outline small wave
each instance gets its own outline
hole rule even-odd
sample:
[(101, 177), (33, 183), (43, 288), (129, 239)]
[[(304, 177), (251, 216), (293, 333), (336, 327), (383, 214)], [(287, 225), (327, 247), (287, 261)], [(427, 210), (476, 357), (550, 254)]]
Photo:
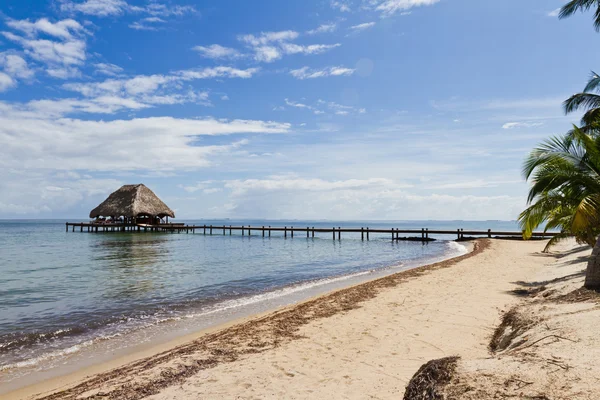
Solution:
[(215, 305), (209, 310), (198, 313), (185, 314), (185, 318), (193, 318), (217, 313), (240, 307), (247, 306), (265, 301), (270, 301), (296, 293), (314, 288), (355, 278), (371, 274), (377, 270), (371, 270), (330, 278), (325, 278), (295, 285), (259, 294), (226, 301)]
[(453, 256), (459, 256), (468, 253), (468, 251), (467, 247), (457, 242), (453, 241), (448, 241), (447, 244), (450, 250), (453, 254)]

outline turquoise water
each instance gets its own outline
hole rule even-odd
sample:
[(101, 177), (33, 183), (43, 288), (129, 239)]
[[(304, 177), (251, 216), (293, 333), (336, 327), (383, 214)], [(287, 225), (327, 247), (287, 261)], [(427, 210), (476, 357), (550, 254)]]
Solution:
[[(0, 370), (7, 373), (26, 368), (43, 368), (46, 361), (68, 355), (95, 341), (110, 339), (190, 316), (202, 316), (203, 309), (213, 312), (244, 304), (244, 300), (267, 294), (275, 297), (289, 287), (308, 288), (335, 278), (365, 274), (390, 268), (401, 269), (423, 264), (458, 254), (464, 249), (450, 241), (442, 240), (427, 244), (408, 242), (393, 243), (387, 235), (372, 235), (370, 241), (361, 241), (359, 235), (344, 234), (342, 241), (333, 241), (328, 233), (309, 239), (300, 235), (293, 239), (275, 233), (271, 238), (221, 235), (206, 236), (199, 234), (65, 232), (64, 221), (5, 221), (0, 221)], [(369, 226), (373, 228), (487, 229), (518, 230), (513, 222), (402, 222), (388, 223), (374, 222), (242, 221), (185, 221), (191, 223), (221, 225), (348, 227)]]

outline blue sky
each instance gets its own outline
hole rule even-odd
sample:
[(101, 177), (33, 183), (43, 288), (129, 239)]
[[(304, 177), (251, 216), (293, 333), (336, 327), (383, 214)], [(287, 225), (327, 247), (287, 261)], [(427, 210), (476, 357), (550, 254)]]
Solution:
[(520, 174), (521, 163), (531, 148), (545, 138), (566, 131), (579, 115), (564, 116), (560, 102), (583, 88), (591, 70), (600, 66), (600, 55), (595, 50), (600, 36), (594, 31), (590, 13), (559, 21), (555, 11), (564, 1), (517, 0), (491, 1), (457, 0), (263, 0), (259, 1), (123, 0), (4, 0), (0, 6), (0, 218), (82, 218), (109, 193), (125, 183), (146, 183), (182, 218), (416, 219), (514, 219), (525, 204), (527, 186)]

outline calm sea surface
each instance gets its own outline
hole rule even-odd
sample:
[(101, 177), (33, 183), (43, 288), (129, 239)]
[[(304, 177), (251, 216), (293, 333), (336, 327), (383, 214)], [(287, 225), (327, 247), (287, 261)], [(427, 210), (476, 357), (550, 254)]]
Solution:
[[(412, 242), (393, 243), (387, 235), (372, 235), (370, 241), (361, 241), (359, 235), (344, 234), (341, 242), (332, 240), (328, 233), (309, 240), (300, 234), (293, 240), (274, 233), (272, 238), (232, 236), (194, 234), (65, 232), (64, 221), (0, 221), (0, 383), (67, 363), (68, 358), (99, 343), (126, 346), (125, 336), (143, 332), (146, 338), (154, 326), (169, 331), (169, 324), (184, 320), (188, 331), (194, 327), (201, 327), (208, 318), (253, 303), (295, 294), (297, 300), (314, 293), (314, 288), (358, 277), (369, 279), (377, 274), (394, 272), (460, 254), (465, 251), (464, 247), (445, 239), (424, 245)], [(222, 225), (346, 227), (401, 228), (519, 230), (514, 222), (352, 222), (264, 221), (202, 220), (187, 223)]]

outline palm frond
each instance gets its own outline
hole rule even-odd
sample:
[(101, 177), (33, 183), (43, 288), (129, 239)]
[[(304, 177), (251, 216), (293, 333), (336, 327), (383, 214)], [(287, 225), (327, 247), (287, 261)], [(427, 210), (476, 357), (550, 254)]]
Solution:
[(573, 95), (563, 102), (563, 107), (566, 114), (579, 110), (581, 108), (593, 109), (594, 108), (600, 108), (600, 95), (592, 93), (584, 92), (582, 93), (578, 93)]
[(543, 253), (548, 253), (551, 247), (555, 245), (561, 241), (565, 240), (571, 237), (572, 237), (572, 235), (568, 233), (560, 233), (551, 238), (546, 245), (543, 251)]

